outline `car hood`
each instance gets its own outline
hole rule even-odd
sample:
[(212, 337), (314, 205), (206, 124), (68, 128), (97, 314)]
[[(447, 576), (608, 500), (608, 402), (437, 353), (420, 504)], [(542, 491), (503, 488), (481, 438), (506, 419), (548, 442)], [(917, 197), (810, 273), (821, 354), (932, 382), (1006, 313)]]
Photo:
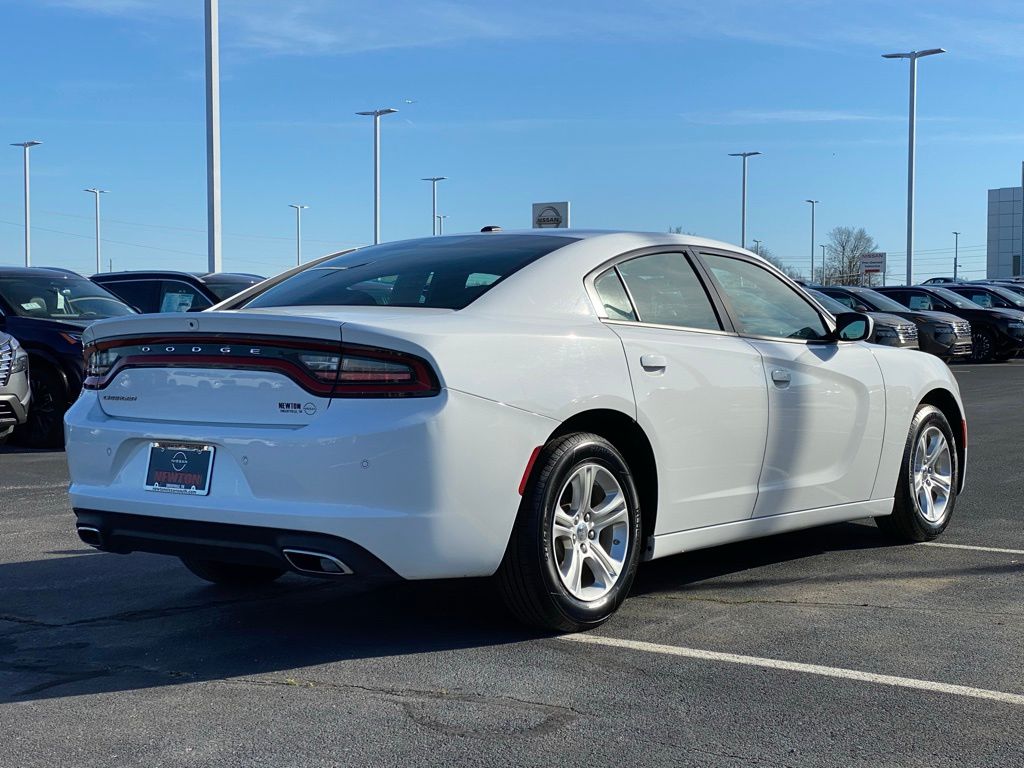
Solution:
[(872, 317), (876, 325), (890, 326), (893, 327), (905, 326), (909, 324), (908, 320), (897, 315), (883, 312), (867, 312)]
[(898, 313), (899, 316), (913, 321), (917, 323), (933, 323), (937, 322), (941, 323), (954, 324), (963, 321), (963, 318), (957, 316), (949, 313), (940, 311), (912, 310)]

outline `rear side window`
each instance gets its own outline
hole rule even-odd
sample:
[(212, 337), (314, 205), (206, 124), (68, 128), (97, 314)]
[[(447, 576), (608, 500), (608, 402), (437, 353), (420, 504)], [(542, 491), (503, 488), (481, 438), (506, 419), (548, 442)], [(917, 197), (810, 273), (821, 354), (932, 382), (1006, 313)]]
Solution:
[(659, 253), (635, 258), (618, 265), (618, 269), (633, 299), (640, 322), (712, 330), (721, 330), (721, 324), (704, 288), (686, 257), (681, 253)]
[(308, 306), (389, 306), (461, 309), (521, 268), (549, 253), (573, 242), (576, 238), (554, 236), (490, 234), (413, 240), (368, 247), (347, 253), (296, 274), (251, 300), (246, 307)]
[(159, 312), (181, 312), (200, 311), (213, 305), (205, 296), (201, 294), (193, 287), (184, 282), (172, 280), (163, 280), (161, 290)]
[(853, 310), (856, 306), (856, 303), (854, 299), (848, 295), (840, 293), (835, 293), (827, 291), (823, 291), (823, 293), (848, 308)]
[(920, 310), (929, 311), (934, 309), (933, 303), (930, 296), (921, 294), (909, 294), (903, 297), (911, 310)]
[(594, 287), (600, 299), (604, 312), (609, 319), (626, 320), (636, 321), (636, 317), (624, 287), (617, 273), (614, 268), (607, 271), (594, 280)]

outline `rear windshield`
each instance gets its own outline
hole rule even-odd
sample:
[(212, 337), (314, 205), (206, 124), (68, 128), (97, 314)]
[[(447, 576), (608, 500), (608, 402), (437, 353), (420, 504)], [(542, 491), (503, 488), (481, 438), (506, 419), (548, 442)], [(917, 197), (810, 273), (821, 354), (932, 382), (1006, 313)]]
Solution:
[(239, 277), (231, 279), (222, 278), (212, 279), (204, 279), (203, 281), (206, 286), (218, 299), (222, 301), (262, 281), (262, 278), (257, 278)]
[(135, 314), (134, 310), (104, 288), (83, 278), (55, 272), (52, 276), (29, 274), (22, 276), (0, 278), (0, 294), (16, 315), (55, 320), (91, 320)]
[(575, 241), (569, 237), (517, 235), (474, 235), (470, 236), (418, 239), (373, 246), (347, 253), (303, 271), (270, 288), (247, 303), (245, 307), (316, 306), (324, 305), (424, 307), (462, 309), (499, 282), (540, 257)]

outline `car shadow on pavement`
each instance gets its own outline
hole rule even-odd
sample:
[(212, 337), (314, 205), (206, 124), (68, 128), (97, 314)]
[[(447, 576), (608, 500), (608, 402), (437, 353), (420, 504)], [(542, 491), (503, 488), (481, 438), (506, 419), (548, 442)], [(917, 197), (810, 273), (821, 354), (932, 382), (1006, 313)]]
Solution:
[[(0, 564), (0, 704), (236, 678), (256, 678), (279, 682), (301, 676), (304, 668), (356, 660), (475, 650), (519, 643), (551, 635), (521, 627), (508, 617), (490, 579), (405, 583), (367, 591), (350, 586), (287, 576), (269, 587), (241, 591), (203, 585), (172, 558), (149, 555), (120, 556), (85, 549), (60, 551), (33, 561)], [(701, 581), (723, 586), (733, 574), (839, 550), (868, 549), (889, 546), (872, 526), (844, 524), (668, 558), (642, 567), (633, 592), (641, 595), (701, 588)], [(335, 666), (328, 674), (344, 679), (349, 669)]]

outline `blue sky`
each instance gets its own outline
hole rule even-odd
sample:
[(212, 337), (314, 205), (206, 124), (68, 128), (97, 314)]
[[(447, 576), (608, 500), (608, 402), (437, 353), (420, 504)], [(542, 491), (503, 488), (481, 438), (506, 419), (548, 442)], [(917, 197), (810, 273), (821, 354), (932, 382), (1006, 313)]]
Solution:
[[(575, 226), (656, 230), (672, 226), (732, 242), (739, 241), (739, 161), (726, 153), (754, 149), (765, 154), (750, 161), (748, 232), (793, 266), (807, 270), (810, 247), (808, 197), (818, 198), (818, 235), (837, 225), (864, 226), (890, 255), (890, 274), (900, 275), (905, 241), (907, 63), (881, 59), (881, 52), (943, 46), (950, 53), (921, 61), (919, 82), (917, 240), (919, 278), (951, 272), (953, 231), (959, 229), (964, 272), (983, 277), (987, 188), (1019, 184), (1024, 145), (1024, 6), (1008, 0), (878, 2), (874, 0), (688, 0), (463, 2), (451, 0), (221, 0), (224, 267), (271, 275), (294, 261), (294, 202), (308, 204), (303, 220), (306, 257), (366, 242), (372, 237), (371, 125), (353, 112), (388, 105), (401, 111), (383, 120), (383, 236), (386, 241), (430, 232), (430, 188), (421, 176), (448, 175), (439, 188), (447, 232), (472, 231), (485, 224), (528, 227), (531, 201), (571, 199)], [(46, 143), (33, 151), (33, 258), (36, 263), (91, 271), (93, 262), (91, 186), (112, 190), (104, 199), (104, 253), (117, 269), (155, 267), (200, 270), (206, 263), (202, 0), (0, 0), (5, 29), (0, 84), (0, 131), (4, 144), (34, 138)], [(21, 151), (10, 146), (0, 161), (0, 264), (22, 262)]]

